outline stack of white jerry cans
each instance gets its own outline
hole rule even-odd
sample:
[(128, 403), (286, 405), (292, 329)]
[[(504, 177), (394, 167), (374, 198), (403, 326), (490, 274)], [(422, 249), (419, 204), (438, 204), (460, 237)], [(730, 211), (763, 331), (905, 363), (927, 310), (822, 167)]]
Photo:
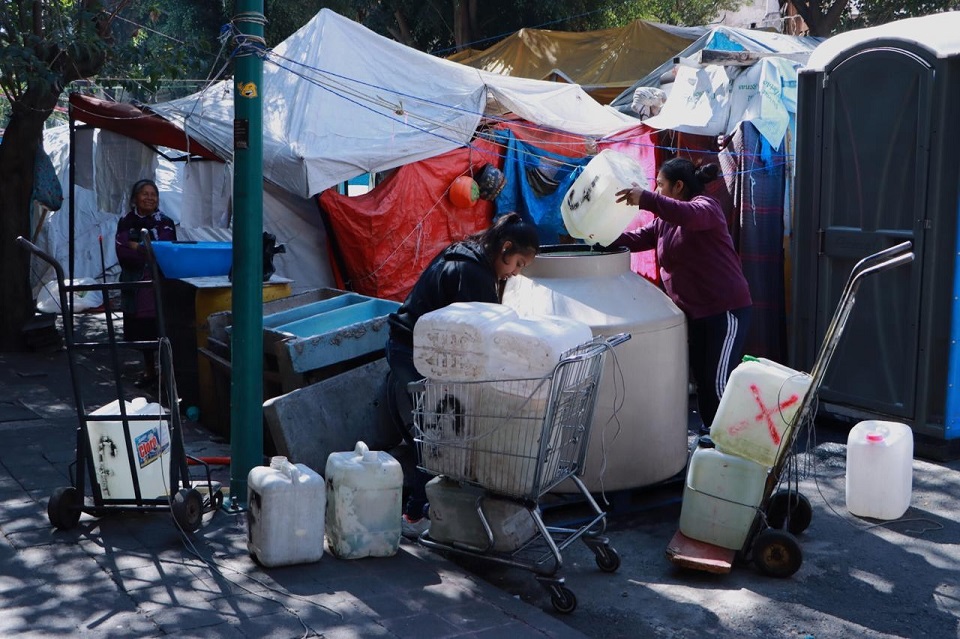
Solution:
[(702, 437), (692, 454), (688, 466), (680, 520), (680, 531), (687, 537), (728, 549), (739, 550), (744, 546), (764, 497), (768, 474), (781, 460), (781, 456), (788, 454), (797, 415), (812, 381), (810, 376), (766, 359), (745, 357), (743, 362), (734, 370), (726, 386), (708, 437)]

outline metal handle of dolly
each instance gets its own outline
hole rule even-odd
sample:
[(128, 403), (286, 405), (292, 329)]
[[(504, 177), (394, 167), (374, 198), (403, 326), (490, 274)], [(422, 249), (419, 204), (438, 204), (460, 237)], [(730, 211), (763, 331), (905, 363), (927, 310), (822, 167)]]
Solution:
[[(20, 246), (45, 262), (55, 270), (58, 284), (58, 293), (61, 312), (66, 318), (66, 314), (72, 312), (72, 305), (68, 307), (68, 286), (65, 282), (65, 274), (62, 267), (55, 258), (22, 236), (18, 236), (16, 240)], [(68, 345), (72, 344), (73, 335), (72, 330), (72, 321), (64, 321), (63, 325), (64, 327), (65, 339)]]
[(818, 390), (826, 369), (832, 357), (854, 305), (857, 290), (864, 277), (895, 268), (913, 261), (912, 243), (907, 241), (864, 258), (855, 265), (842, 292), (838, 309), (826, 331), (824, 339), (811, 372), (812, 383), (808, 393), (815, 395)]

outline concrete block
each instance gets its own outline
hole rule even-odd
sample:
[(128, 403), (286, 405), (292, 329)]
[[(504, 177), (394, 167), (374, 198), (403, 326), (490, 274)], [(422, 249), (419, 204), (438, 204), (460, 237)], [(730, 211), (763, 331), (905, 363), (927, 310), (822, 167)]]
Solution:
[(384, 358), (372, 362), (311, 385), (271, 399), (264, 403), (264, 414), (278, 453), (297, 463), (302, 463), (322, 474), (330, 453), (353, 450), (357, 441), (363, 440), (371, 450), (388, 450), (400, 442), (401, 437), (388, 408), (386, 379), (389, 368)]

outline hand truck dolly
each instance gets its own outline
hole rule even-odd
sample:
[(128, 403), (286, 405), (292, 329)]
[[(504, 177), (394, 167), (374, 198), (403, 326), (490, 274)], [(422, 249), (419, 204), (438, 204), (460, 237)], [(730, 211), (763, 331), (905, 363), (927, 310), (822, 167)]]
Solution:
[(817, 396), (826, 371), (837, 347), (855, 302), (857, 290), (865, 277), (913, 262), (912, 244), (909, 240), (861, 259), (853, 268), (842, 291), (836, 310), (827, 328), (810, 375), (810, 384), (790, 427), (780, 444), (774, 464), (767, 474), (760, 502), (742, 548), (738, 551), (687, 537), (679, 529), (667, 546), (666, 553), (669, 560), (682, 567), (722, 574), (730, 571), (738, 552), (742, 557), (751, 559), (762, 574), (783, 578), (792, 576), (802, 566), (802, 552), (796, 536), (806, 530), (812, 519), (812, 508), (808, 499), (792, 487), (778, 490), (795, 442), (803, 426), (811, 424), (815, 416)]
[[(219, 508), (225, 499), (219, 483), (212, 481), (208, 463), (185, 454), (170, 343), (165, 335), (160, 288), (160, 275), (150, 247), (150, 234), (144, 230), (143, 235), (153, 279), (140, 281), (85, 284), (66, 283), (63, 269), (57, 260), (23, 237), (16, 238), (21, 247), (53, 268), (56, 274), (63, 324), (64, 340), (78, 421), (76, 433), (76, 459), (70, 465), (71, 485), (55, 489), (48, 500), (47, 511), (49, 521), (56, 529), (69, 530), (77, 525), (83, 512), (98, 518), (114, 511), (170, 511), (177, 525), (185, 532), (192, 533), (199, 528), (203, 514)], [(110, 291), (138, 290), (152, 287), (156, 303), (159, 339), (155, 341), (126, 341), (119, 338), (110, 306)], [(145, 401), (126, 402), (121, 376), (120, 347), (138, 350), (159, 349), (159, 380), (161, 392), (165, 392), (166, 410), (155, 404), (137, 410)], [(104, 349), (109, 350), (116, 401), (89, 412), (84, 400), (78, 354)], [(73, 306), (73, 293), (98, 290), (103, 295), (107, 334), (106, 341), (78, 341)], [(187, 460), (202, 467), (205, 479), (193, 483)]]

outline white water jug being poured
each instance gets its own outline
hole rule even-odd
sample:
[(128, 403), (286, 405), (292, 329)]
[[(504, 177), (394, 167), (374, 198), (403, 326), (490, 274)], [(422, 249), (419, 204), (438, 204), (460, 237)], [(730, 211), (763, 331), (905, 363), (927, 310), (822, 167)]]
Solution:
[(640, 186), (645, 188), (649, 186), (643, 167), (634, 159), (624, 154), (607, 149), (602, 151), (587, 164), (568, 190), (560, 206), (561, 215), (567, 230), (571, 236), (588, 242), (609, 245), (621, 235), (638, 214), (638, 208), (616, 200), (616, 193), (623, 189)]

